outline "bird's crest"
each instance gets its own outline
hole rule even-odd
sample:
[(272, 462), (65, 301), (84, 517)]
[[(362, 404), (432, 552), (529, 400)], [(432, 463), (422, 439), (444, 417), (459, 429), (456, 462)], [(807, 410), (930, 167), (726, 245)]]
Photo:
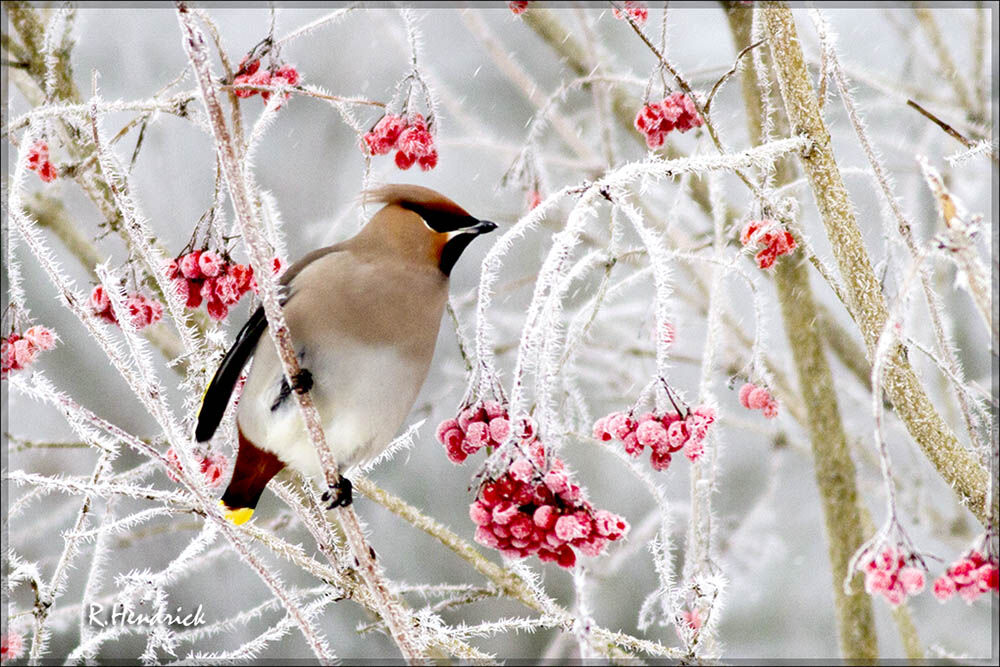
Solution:
[(361, 200), (363, 204), (372, 203), (397, 204), (405, 207), (410, 204), (432, 210), (464, 217), (471, 217), (469, 213), (449, 198), (431, 189), (421, 186), (405, 184), (388, 184), (364, 190), (361, 194)]

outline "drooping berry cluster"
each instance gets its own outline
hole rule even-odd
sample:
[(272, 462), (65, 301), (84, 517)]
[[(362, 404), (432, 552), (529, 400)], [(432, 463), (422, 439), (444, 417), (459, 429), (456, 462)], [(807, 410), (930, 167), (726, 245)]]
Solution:
[(522, 14), (527, 10), (529, 3), (527, 0), (517, 0), (508, 2), (509, 8), (513, 14), (518, 15)]
[(639, 457), (647, 446), (651, 452), (650, 463), (655, 470), (662, 471), (669, 467), (673, 455), (680, 451), (691, 461), (697, 460), (704, 452), (704, 440), (715, 417), (714, 408), (701, 406), (683, 416), (676, 411), (664, 414), (646, 413), (636, 419), (628, 412), (612, 413), (596, 421), (593, 428), (593, 437), (606, 442), (616, 439), (622, 442), (626, 453), (634, 457)]
[(12, 333), (7, 337), (0, 339), (0, 377), (6, 379), (10, 372), (24, 369), (34, 363), (39, 352), (52, 349), (56, 342), (56, 336), (51, 330), (43, 326), (32, 326), (21, 334)]
[(905, 601), (906, 597), (919, 594), (925, 586), (925, 570), (915, 564), (918, 560), (915, 555), (909, 554), (898, 548), (888, 546), (872, 554), (869, 559), (860, 565), (865, 575), (865, 590), (871, 595), (880, 594), (894, 607)]
[(742, 231), (740, 240), (744, 247), (762, 248), (755, 254), (755, 260), (761, 269), (771, 268), (779, 256), (792, 253), (797, 247), (794, 237), (778, 223), (770, 220), (749, 221)]
[(496, 448), (513, 436), (516, 440), (517, 452), (502, 472), (487, 479), (479, 487), (476, 499), (469, 507), (470, 518), (477, 526), (475, 538), (482, 545), (499, 550), (507, 558), (524, 558), (535, 554), (544, 562), (555, 562), (568, 569), (576, 563), (576, 550), (588, 556), (600, 556), (608, 542), (620, 539), (628, 530), (628, 523), (619, 516), (604, 510), (597, 510), (584, 498), (580, 487), (572, 482), (563, 461), (552, 455), (547, 469), (545, 446), (538, 440), (535, 425), (529, 416), (511, 420), (505, 404), (489, 400), (475, 403), (459, 412), (458, 418), (444, 420), (438, 427), (437, 436), (453, 462), (460, 463), (483, 447)]
[(416, 162), (424, 172), (437, 166), (438, 155), (428, 123), (419, 112), (404, 117), (386, 113), (363, 138), (363, 143), (371, 155), (384, 155), (396, 148), (395, 163), (400, 169), (407, 170)]
[[(158, 301), (139, 292), (133, 292), (126, 297), (125, 306), (129, 314), (131, 322), (135, 328), (140, 330), (157, 322), (163, 317), (163, 304)], [(94, 287), (90, 295), (90, 305), (92, 313), (110, 323), (118, 325), (119, 321), (112, 309), (110, 299), (102, 284)]]
[(647, 3), (636, 0), (625, 0), (622, 4), (622, 8), (617, 7), (613, 8), (613, 14), (616, 19), (621, 20), (626, 20), (626, 17), (630, 17), (637, 25), (641, 26), (645, 24), (648, 19), (649, 12)]
[(49, 149), (47, 143), (42, 140), (36, 140), (30, 149), (27, 156), (29, 169), (36, 172), (42, 181), (47, 183), (56, 179), (57, 175), (57, 171), (49, 159)]
[[(216, 488), (221, 482), (228, 466), (228, 460), (223, 454), (216, 452), (202, 456), (200, 462), (200, 470), (209, 488)], [(176, 451), (172, 447), (167, 450), (165, 455), (166, 459), (172, 464), (183, 470), (183, 466)], [(173, 473), (171, 468), (167, 468), (167, 474), (170, 479), (175, 482), (179, 482), (179, 478)]]
[(778, 404), (766, 388), (750, 383), (745, 383), (739, 391), (739, 400), (742, 406), (748, 409), (757, 410), (761, 410), (764, 417), (770, 419), (776, 417), (778, 413)]
[(23, 638), (20, 633), (13, 631), (0, 637), (0, 662), (5, 664), (9, 661), (16, 660), (23, 656), (24, 648)]
[[(246, 85), (259, 86), (276, 86), (281, 85), (294, 86), (298, 84), (301, 78), (295, 67), (287, 64), (270, 69), (260, 69), (260, 59), (247, 62), (241, 62), (240, 67), (233, 81), (234, 86)], [(270, 91), (247, 88), (237, 88), (234, 92), (239, 98), (248, 98), (260, 94), (265, 103), (269, 100), (271, 93)], [(289, 98), (290, 94), (286, 92), (282, 94), (285, 101)], [(277, 103), (276, 108), (280, 108), (281, 103)]]
[[(448, 458), (455, 464), (460, 464), (470, 455), (474, 454), (484, 447), (497, 447), (506, 440), (511, 431), (511, 426), (506, 408), (498, 401), (484, 401), (462, 410), (457, 418), (445, 420), (439, 424), (436, 435), (439, 442), (445, 447)], [(525, 435), (528, 441), (534, 436), (532, 432)]]
[(580, 487), (572, 483), (562, 461), (554, 457), (550, 470), (544, 473), (545, 453), (543, 445), (537, 440), (525, 447), (531, 457), (521, 456), (512, 462), (505, 473), (480, 485), (476, 500), (469, 507), (469, 516), (477, 526), (475, 540), (482, 545), (499, 550), (506, 558), (524, 558), (535, 554), (544, 562), (554, 562), (566, 569), (576, 564), (576, 550), (587, 556), (599, 556), (610, 542), (621, 539), (629, 529), (628, 523), (621, 517), (605, 510), (597, 510), (583, 497)]
[(990, 591), (998, 593), (998, 561), (996, 557), (988, 559), (979, 550), (973, 549), (951, 564), (943, 575), (936, 580), (933, 586), (933, 593), (942, 603), (958, 593), (969, 605), (981, 595)]
[(660, 102), (646, 104), (638, 113), (634, 122), (636, 129), (645, 136), (647, 145), (650, 149), (659, 147), (663, 144), (667, 134), (674, 130), (685, 132), (693, 128), (702, 126), (703, 122), (692, 99), (681, 92), (674, 92)]
[[(257, 286), (252, 267), (230, 261), (211, 250), (195, 250), (168, 261), (166, 272), (178, 292), (185, 299), (187, 308), (196, 309), (204, 303), (207, 312), (214, 320), (222, 320), (228, 315), (228, 311), (249, 291), (257, 292)], [(276, 257), (273, 261), (273, 270), (276, 275), (282, 266)]]

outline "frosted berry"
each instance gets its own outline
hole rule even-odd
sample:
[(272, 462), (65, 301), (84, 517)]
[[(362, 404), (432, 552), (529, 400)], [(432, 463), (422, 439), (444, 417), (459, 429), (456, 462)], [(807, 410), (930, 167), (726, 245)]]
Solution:
[(181, 257), (178, 263), (181, 274), (188, 280), (196, 280), (204, 277), (201, 271), (200, 262), (201, 251), (196, 250)]
[(24, 652), (24, 646), (22, 634), (12, 631), (0, 637), (0, 662), (6, 663), (21, 658)]
[(631, 18), (637, 25), (641, 26), (645, 24), (648, 19), (649, 12), (647, 3), (635, 0), (625, 0), (621, 9), (616, 6), (613, 10), (613, 14), (616, 19), (621, 20), (626, 20), (626, 16)]
[(636, 432), (636, 437), (639, 445), (659, 450), (667, 447), (667, 431), (660, 422), (654, 419), (650, 419), (640, 423)]
[[(220, 453), (211, 453), (200, 458), (200, 470), (203, 476), (205, 482), (210, 488), (214, 488), (220, 485), (225, 471), (228, 466), (228, 461), (225, 456)], [(172, 447), (167, 450), (165, 457), (168, 462), (180, 469), (183, 470), (183, 467), (176, 451)], [(172, 467), (168, 465), (167, 474), (170, 479), (175, 482), (179, 482), (179, 478), (175, 474)]]
[(55, 345), (56, 338), (52, 330), (46, 327), (37, 325), (31, 327), (24, 332), (23, 337), (33, 345), (40, 350), (51, 350)]
[(57, 176), (57, 171), (49, 159), (49, 149), (47, 143), (43, 140), (36, 140), (34, 144), (30, 147), (27, 158), (28, 164), (28, 169), (37, 173), (42, 181), (47, 183), (53, 181)]
[(662, 145), (667, 134), (674, 130), (685, 132), (693, 128), (701, 126), (703, 122), (693, 101), (682, 93), (677, 92), (670, 95), (660, 102), (656, 103), (649, 103), (643, 106), (637, 114), (634, 123), (637, 130), (644, 135), (647, 145), (650, 149), (656, 148)]
[(996, 594), (998, 590), (998, 561), (995, 556), (988, 559), (977, 549), (972, 549), (951, 564), (943, 575), (935, 581), (933, 588), (934, 595), (941, 601), (945, 601), (956, 593), (970, 604), (983, 594), (991, 591)]
[(749, 221), (743, 228), (740, 238), (742, 244), (746, 247), (760, 248), (754, 258), (760, 269), (768, 269), (773, 265), (778, 257), (792, 253), (797, 247), (794, 237), (777, 222), (769, 220)]
[(217, 276), (223, 268), (223, 262), (217, 253), (210, 251), (204, 251), (197, 255), (198, 268), (200, 272), (204, 277), (209, 278)]
[(870, 555), (859, 565), (859, 569), (865, 573), (865, 591), (872, 595), (880, 594), (891, 606), (897, 606), (906, 600), (906, 596), (919, 594), (924, 589), (925, 575), (923, 567), (915, 566), (919, 561), (915, 554), (905, 552), (901, 549), (891, 546), (885, 546)]
[(746, 383), (741, 388), (739, 392), (739, 398), (741, 405), (748, 409), (761, 410), (764, 418), (773, 418), (777, 416), (778, 412), (778, 404), (767, 389), (756, 385), (752, 383)]

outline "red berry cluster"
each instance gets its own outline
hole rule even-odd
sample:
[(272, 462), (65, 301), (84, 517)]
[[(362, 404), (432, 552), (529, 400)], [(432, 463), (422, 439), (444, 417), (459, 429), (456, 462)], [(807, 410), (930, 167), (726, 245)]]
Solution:
[(530, 459), (522, 456), (513, 461), (504, 474), (483, 484), (469, 510), (470, 518), (478, 526), (474, 539), (482, 545), (499, 550), (506, 558), (524, 558), (536, 554), (542, 562), (554, 562), (565, 568), (574, 567), (576, 560), (576, 550), (587, 556), (599, 556), (609, 542), (621, 539), (630, 528), (624, 518), (605, 510), (597, 510), (583, 497), (580, 487), (572, 483), (562, 461), (556, 457), (547, 473), (542, 473), (545, 462), (544, 446), (536, 440), (526, 447), (530, 452)]
[(912, 564), (918, 560), (915, 556), (897, 548), (888, 546), (873, 555), (862, 567), (865, 574), (865, 590), (871, 595), (880, 594), (894, 607), (905, 601), (906, 597), (919, 594), (925, 586), (925, 573), (923, 568)]
[(944, 574), (936, 580), (933, 586), (933, 593), (942, 602), (947, 600), (957, 592), (966, 602), (970, 604), (982, 594), (989, 591), (998, 592), (998, 561), (996, 557), (986, 558), (980, 551), (973, 549), (950, 565)]
[(13, 631), (8, 634), (3, 635), (0, 639), (0, 662), (5, 664), (9, 661), (18, 660), (23, 654), (24, 647), (22, 635)]
[[(240, 67), (233, 81), (234, 86), (244, 85), (265, 86), (276, 86), (281, 85), (296, 86), (300, 80), (300, 75), (294, 66), (286, 64), (270, 70), (266, 69), (260, 69), (260, 59), (249, 62), (241, 62)], [(251, 89), (235, 89), (236, 97), (247, 98), (260, 94), (265, 103), (269, 100), (271, 92)], [(287, 92), (282, 95), (286, 101), (291, 95)], [(280, 102), (276, 108), (280, 108)]]
[(478, 543), (499, 550), (507, 558), (524, 558), (535, 554), (544, 562), (555, 562), (567, 569), (576, 563), (575, 549), (588, 556), (600, 556), (609, 541), (619, 540), (629, 529), (624, 518), (604, 510), (596, 510), (583, 496), (579, 486), (572, 483), (563, 461), (553, 456), (551, 466), (546, 472), (546, 452), (543, 444), (538, 440), (534, 423), (527, 417), (515, 420), (513, 427), (506, 407), (498, 401), (482, 401), (462, 410), (457, 418), (444, 420), (438, 427), (437, 436), (453, 462), (460, 463), (483, 447), (493, 448), (501, 445), (512, 435), (519, 439), (519, 454), (499, 476), (487, 480), (479, 487), (476, 500), (469, 506), (470, 517), (477, 527), (475, 538)]
[(516, 15), (519, 15), (523, 13), (527, 10), (529, 3), (527, 0), (508, 1), (508, 5), (512, 13)]
[(648, 19), (649, 12), (647, 3), (635, 0), (625, 0), (621, 9), (616, 6), (613, 10), (613, 14), (616, 19), (621, 20), (626, 20), (626, 17), (630, 17), (634, 22), (640, 26), (644, 25)]
[[(168, 277), (174, 284), (177, 291), (185, 299), (187, 308), (196, 309), (204, 302), (207, 313), (215, 320), (222, 320), (227, 316), (230, 308), (234, 305), (248, 292), (258, 290), (251, 266), (228, 261), (215, 252), (208, 250), (195, 250), (169, 261), (165, 269)], [(280, 268), (280, 260), (274, 259), (274, 271), (276, 275)]]
[(757, 410), (761, 410), (765, 418), (771, 419), (777, 416), (778, 412), (778, 404), (771, 395), (766, 388), (758, 386), (752, 383), (746, 383), (741, 388), (739, 392), (739, 400), (742, 406), (748, 409)]
[(681, 450), (690, 461), (696, 461), (704, 452), (704, 441), (709, 427), (715, 420), (715, 410), (707, 406), (700, 406), (683, 417), (675, 412), (662, 415), (647, 412), (635, 420), (630, 413), (622, 412), (612, 413), (596, 421), (593, 428), (593, 437), (606, 442), (616, 439), (622, 442), (627, 453), (634, 457), (639, 457), (645, 448), (649, 447), (651, 451), (650, 463), (655, 470), (662, 471), (668, 469), (673, 454)]
[[(211, 488), (217, 487), (221, 482), (224, 474), (228, 466), (228, 460), (222, 453), (212, 453), (202, 457), (200, 464), (201, 473), (205, 479), (206, 484)], [(172, 447), (167, 450), (165, 457), (168, 461), (183, 470), (183, 467), (176, 451)], [(166, 472), (170, 479), (175, 482), (179, 482), (179, 480), (169, 467)]]
[(47, 183), (55, 180), (57, 176), (57, 172), (55, 168), (49, 160), (49, 149), (47, 143), (42, 140), (37, 140), (30, 148), (28, 154), (28, 168), (33, 171), (37, 172), (42, 181)]
[[(498, 401), (484, 401), (461, 411), (457, 418), (445, 420), (439, 424), (436, 434), (439, 442), (445, 447), (448, 458), (455, 464), (463, 463), (468, 455), (474, 454), (485, 446), (491, 448), (501, 446), (512, 430), (507, 409)], [(533, 426), (526, 421), (527, 431), (524, 439), (530, 441), (533, 437)]]
[(636, 129), (645, 136), (647, 146), (651, 149), (662, 145), (667, 134), (674, 130), (685, 132), (693, 128), (702, 126), (703, 122), (692, 99), (681, 92), (675, 92), (660, 102), (646, 104), (638, 113), (634, 122)]
[(745, 246), (763, 247), (754, 257), (760, 269), (770, 268), (779, 256), (789, 254), (795, 250), (797, 246), (796, 242), (791, 233), (781, 227), (778, 223), (767, 220), (748, 222), (741, 234), (741, 243)]
[(384, 155), (396, 148), (395, 163), (400, 169), (407, 170), (416, 162), (424, 172), (434, 168), (438, 162), (438, 154), (434, 144), (434, 139), (422, 114), (416, 113), (405, 118), (392, 114), (385, 114), (363, 138), (363, 143), (371, 155)]
[[(133, 292), (126, 297), (125, 306), (128, 310), (132, 324), (135, 328), (140, 330), (157, 322), (163, 317), (163, 304), (158, 301), (138, 292)], [(103, 285), (97, 285), (90, 294), (90, 305), (93, 314), (112, 324), (119, 324), (118, 320), (111, 308), (110, 299)]]
[(56, 336), (51, 330), (43, 326), (32, 326), (21, 334), (11, 333), (9, 337), (0, 338), (0, 377), (5, 379), (11, 371), (21, 370), (31, 365), (36, 359), (38, 352), (52, 349), (56, 342)]

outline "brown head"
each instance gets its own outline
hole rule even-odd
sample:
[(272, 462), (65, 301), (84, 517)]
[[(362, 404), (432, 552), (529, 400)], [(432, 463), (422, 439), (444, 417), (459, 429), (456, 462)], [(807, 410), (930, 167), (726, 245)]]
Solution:
[(464, 250), (479, 235), (491, 232), (497, 227), (496, 223), (475, 218), (453, 201), (433, 190), (416, 185), (389, 185), (363, 192), (363, 202), (380, 202), (385, 204), (352, 241), (357, 244), (390, 251), (404, 260), (438, 267), (447, 277)]

